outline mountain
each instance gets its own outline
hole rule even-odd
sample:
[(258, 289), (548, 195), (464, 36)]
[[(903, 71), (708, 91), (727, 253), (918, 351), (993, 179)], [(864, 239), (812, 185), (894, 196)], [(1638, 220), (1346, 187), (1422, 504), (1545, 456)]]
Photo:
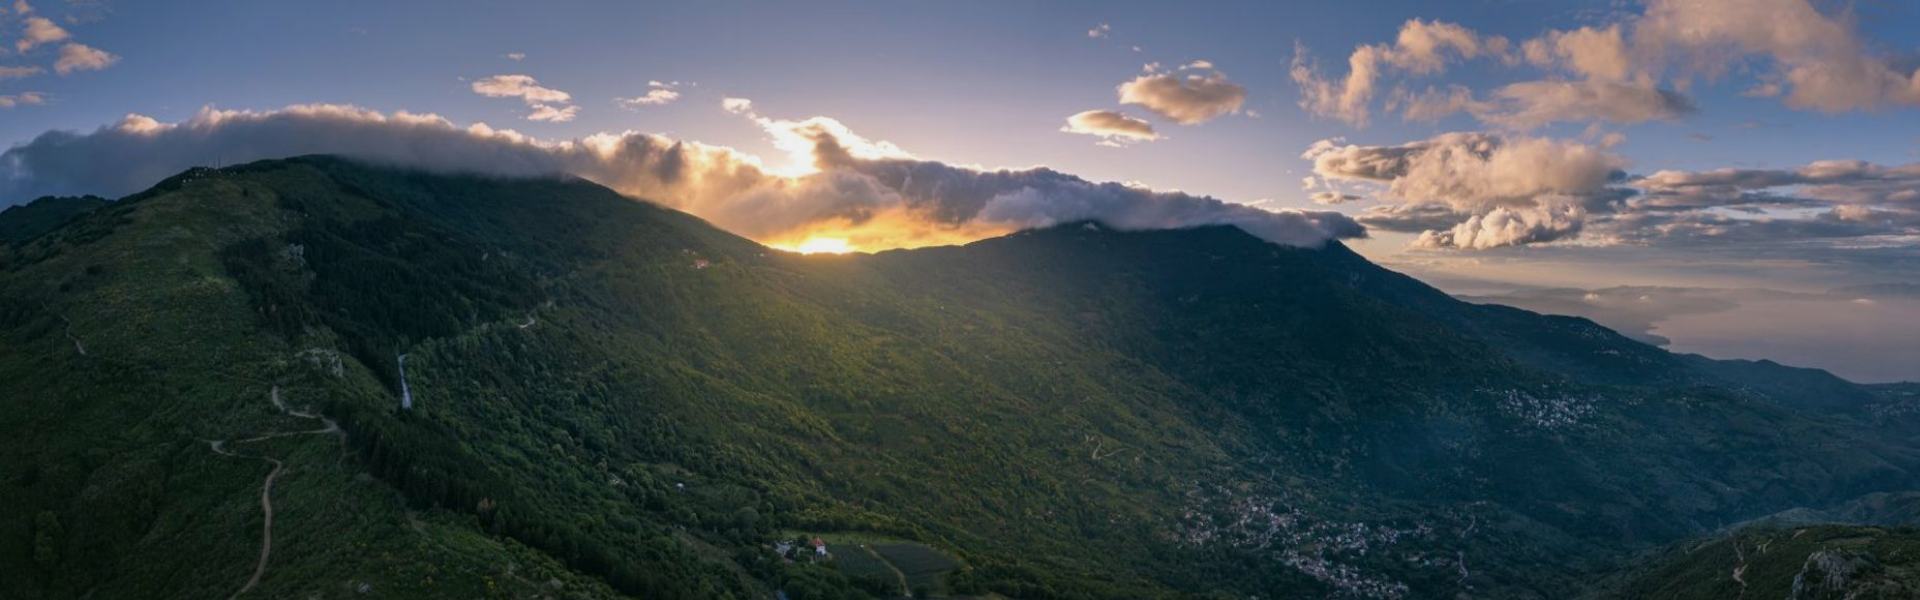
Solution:
[(51, 230), (78, 215), (107, 205), (109, 201), (95, 196), (69, 197), (48, 196), (37, 199), (26, 204), (9, 207), (0, 212), (0, 243), (18, 243)]
[(1828, 296), (1852, 299), (1865, 298), (1869, 299), (1878, 298), (1920, 298), (1920, 284), (1910, 283), (1886, 283), (1879, 284), (1843, 287), (1828, 291)]
[[(0, 597), (435, 596), (706, 598), (858, 598), (904, 594), (1038, 598), (1289, 597), (1566, 598), (1631, 565), (1637, 554), (1797, 506), (1827, 510), (1872, 493), (1913, 490), (1919, 458), (1904, 388), (1862, 388), (1817, 371), (1671, 355), (1580, 319), (1461, 302), (1333, 244), (1319, 250), (1277, 246), (1230, 227), (1127, 232), (1084, 221), (951, 247), (840, 256), (789, 255), (579, 179), (512, 179), (402, 171), (320, 156), (187, 172), (0, 251), (0, 435), (0, 496), (19, 518), (0, 520), (0, 566)], [(784, 560), (775, 547), (820, 537), (833, 558)]]

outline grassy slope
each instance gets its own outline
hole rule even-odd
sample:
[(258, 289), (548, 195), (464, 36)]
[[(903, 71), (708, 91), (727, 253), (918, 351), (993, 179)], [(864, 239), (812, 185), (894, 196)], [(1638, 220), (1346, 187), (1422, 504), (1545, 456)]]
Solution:
[[(92, 587), (198, 597), (230, 592), (250, 571), (264, 464), (215, 456), (202, 441), (313, 425), (275, 412), (264, 396), (278, 382), (295, 405), (319, 407), (352, 432), (349, 457), (325, 435), (287, 438), (264, 447), (293, 467), (276, 483), (278, 548), (262, 593), (339, 590), (349, 581), (374, 581), (378, 590), (479, 594), (490, 574), (507, 593), (531, 594), (559, 561), (641, 598), (759, 596), (772, 581), (801, 597), (859, 597), (832, 573), (773, 563), (757, 547), (784, 529), (860, 532), (929, 542), (966, 560), (951, 590), (1028, 597), (1148, 597), (1223, 589), (1318, 595), (1334, 588), (1420, 597), (1566, 595), (1580, 574), (1627, 551), (1763, 513), (1909, 485), (1913, 452), (1889, 433), (1723, 390), (1582, 384), (1504, 357), (1494, 333), (1456, 334), (1441, 299), (1366, 286), (1334, 253), (1276, 248), (1230, 228), (1127, 234), (1069, 226), (953, 248), (853, 257), (791, 257), (586, 183), (427, 176), (310, 159), (205, 173), (94, 215), (6, 256), (3, 370), (26, 394), (0, 414), (0, 428), (33, 440), (0, 450), (17, 504), (56, 513), (67, 530), (55, 576), (4, 591), (60, 597)], [(1578, 362), (1573, 323), (1524, 344), (1536, 365)], [(31, 522), (0, 521), (0, 565), (33, 565)], [(405, 351), (416, 410), (397, 413), (392, 356)], [(56, 314), (71, 316), (91, 355), (81, 358), (63, 338)], [(578, 580), (568, 588), (595, 595), (607, 589)]]

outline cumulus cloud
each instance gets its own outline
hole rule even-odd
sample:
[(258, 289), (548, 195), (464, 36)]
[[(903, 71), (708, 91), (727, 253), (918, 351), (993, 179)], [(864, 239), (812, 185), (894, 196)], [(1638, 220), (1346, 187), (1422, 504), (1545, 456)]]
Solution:
[(1577, 235), (1584, 225), (1584, 215), (1577, 205), (1522, 208), (1497, 207), (1485, 213), (1472, 215), (1465, 220), (1447, 229), (1423, 231), (1413, 244), (1417, 247), (1473, 249), (1484, 249), (1555, 241)]
[(1206, 71), (1185, 73), (1175, 72), (1158, 72), (1157, 65), (1149, 65), (1144, 74), (1117, 86), (1120, 103), (1139, 105), (1164, 118), (1182, 125), (1191, 125), (1205, 122), (1226, 114), (1238, 112), (1246, 100), (1247, 91), (1204, 61), (1197, 61), (1178, 71)]
[(646, 93), (638, 96), (621, 98), (616, 98), (615, 102), (625, 108), (633, 108), (669, 104), (679, 99), (681, 95), (676, 89), (678, 82), (668, 83), (657, 81), (648, 81), (649, 88)]
[(1420, 231), (1419, 246), (1478, 249), (1561, 240), (1579, 234), (1589, 211), (1608, 211), (1632, 192), (1615, 184), (1623, 180), (1627, 161), (1619, 155), (1583, 143), (1548, 138), (1477, 133), (1447, 133), (1424, 141), (1392, 146), (1360, 146), (1327, 139), (1314, 144), (1301, 157), (1312, 162), (1314, 175), (1329, 183), (1347, 182), (1378, 189), (1377, 198), (1399, 206), (1372, 209), (1359, 220), (1370, 225), (1396, 231)]
[(525, 118), (535, 121), (564, 122), (572, 120), (578, 111), (577, 107), (570, 105), (571, 95), (563, 91), (542, 86), (534, 77), (522, 74), (507, 74), (487, 77), (470, 83), (472, 91), (483, 96), (501, 98), (517, 98), (534, 110)]
[(1132, 141), (1145, 141), (1159, 139), (1151, 124), (1143, 119), (1133, 117), (1113, 110), (1088, 110), (1066, 117), (1067, 124), (1060, 129), (1064, 132), (1097, 136), (1102, 137), (1102, 145), (1119, 145)]
[(1888, 106), (1920, 106), (1920, 70), (1896, 67), (1889, 57), (1875, 55), (1860, 37), (1850, 14), (1824, 15), (1808, 0), (1722, 0), (1714, 2), (1655, 0), (1634, 23), (1635, 44), (1645, 54), (1685, 72), (1717, 76), (1746, 59), (1763, 60), (1763, 88), (1775, 94), (1784, 92), (1782, 99), (1789, 107), (1830, 112), (1868, 110)]
[(1523, 45), (1523, 54), (1527, 62), (1540, 67), (1559, 67), (1583, 76), (1591, 81), (1618, 82), (1627, 80), (1635, 71), (1620, 25), (1615, 24), (1603, 29), (1584, 27), (1569, 31), (1550, 31), (1541, 37), (1526, 41)]
[(68, 43), (61, 47), (58, 59), (53, 69), (60, 75), (66, 75), (74, 72), (102, 70), (116, 63), (121, 59), (117, 56), (79, 43)]
[(1357, 220), (1374, 229), (1418, 234), (1414, 247), (1474, 250), (1574, 240), (1597, 245), (1662, 245), (1679, 247), (1784, 244), (1909, 244), (1920, 237), (1920, 164), (1884, 165), (1858, 160), (1826, 160), (1786, 169), (1663, 170), (1637, 177), (1626, 175), (1627, 162), (1602, 143), (1486, 133), (1451, 133), (1404, 145), (1360, 146), (1327, 139), (1315, 144), (1302, 156), (1314, 164), (1306, 185), (1332, 197), (1336, 183), (1359, 187), (1384, 204), (1370, 206)]
[(1362, 44), (1349, 55), (1345, 76), (1328, 76), (1298, 43), (1290, 74), (1301, 92), (1300, 106), (1312, 114), (1364, 127), (1388, 76), (1417, 77), (1439, 74), (1456, 62), (1488, 57), (1508, 66), (1524, 64), (1549, 72), (1549, 78), (1497, 87), (1488, 101), (1451, 88), (1417, 97), (1390, 97), (1389, 102), (1406, 108), (1403, 117), (1424, 121), (1463, 111), (1490, 124), (1511, 128), (1530, 128), (1561, 121), (1607, 121), (1629, 123), (1678, 117), (1691, 111), (1691, 101), (1671, 88), (1685, 89), (1698, 78), (1713, 81), (1732, 73), (1752, 76), (1742, 95), (1780, 98), (1788, 107), (1833, 113), (1895, 107), (1920, 107), (1920, 71), (1909, 60), (1877, 53), (1861, 37), (1850, 12), (1823, 13), (1809, 0), (1648, 0), (1644, 11), (1604, 26), (1550, 31), (1521, 43), (1515, 53), (1504, 38), (1483, 36), (1458, 25), (1414, 20), (1406, 22), (1394, 44)]
[(24, 53), (36, 47), (60, 42), (71, 38), (70, 33), (50, 20), (43, 17), (34, 17), (24, 18), (23, 23), (21, 38), (15, 41), (16, 52)]
[(348, 106), (309, 105), (262, 112), (205, 109), (184, 123), (166, 123), (136, 115), (89, 133), (52, 131), (0, 154), (0, 199), (13, 203), (44, 194), (127, 194), (196, 164), (324, 153), (345, 155), (377, 163), (441, 171), (530, 176), (571, 173), (625, 193), (690, 212), (730, 230), (773, 244), (796, 244), (816, 235), (843, 238), (864, 249), (965, 241), (1022, 228), (1093, 219), (1121, 228), (1141, 229), (1233, 224), (1273, 242), (1312, 247), (1334, 238), (1365, 236), (1364, 227), (1340, 213), (1292, 210), (1270, 211), (1202, 196), (1116, 183), (1093, 182), (1049, 169), (977, 169), (916, 158), (888, 144), (859, 137), (833, 119), (779, 120), (751, 115), (783, 149), (809, 161), (806, 169), (783, 173), (766, 167), (760, 158), (730, 149), (635, 132), (609, 133), (554, 143), (478, 124), (462, 128), (439, 116), (404, 113), (386, 114)]
[(1349, 55), (1347, 76), (1336, 80), (1325, 76), (1302, 44), (1296, 44), (1289, 74), (1301, 91), (1300, 107), (1317, 116), (1334, 118), (1359, 127), (1369, 123), (1372, 102), (1377, 95), (1380, 78), (1390, 72), (1397, 71), (1419, 76), (1429, 76), (1444, 72), (1450, 61), (1489, 56), (1511, 61), (1511, 43), (1501, 36), (1482, 36), (1458, 24), (1412, 19), (1403, 24), (1393, 44), (1360, 45)]
[(1386, 185), (1383, 198), (1406, 202), (1437, 202), (1470, 211), (1501, 206), (1525, 205), (1547, 196), (1606, 198), (1608, 185), (1620, 177), (1628, 163), (1622, 156), (1577, 142), (1540, 137), (1517, 136), (1509, 137), (1486, 133), (1446, 133), (1427, 140), (1396, 146), (1359, 146), (1331, 140), (1316, 141), (1302, 157), (1313, 162), (1313, 173), (1329, 181), (1356, 181)]
[(1095, 39), (1107, 37), (1111, 31), (1110, 23), (1101, 23), (1087, 30), (1087, 37)]
[(721, 105), (723, 110), (730, 113), (739, 114), (744, 114), (752, 112), (753, 106), (752, 101), (746, 98), (728, 97), (722, 99)]

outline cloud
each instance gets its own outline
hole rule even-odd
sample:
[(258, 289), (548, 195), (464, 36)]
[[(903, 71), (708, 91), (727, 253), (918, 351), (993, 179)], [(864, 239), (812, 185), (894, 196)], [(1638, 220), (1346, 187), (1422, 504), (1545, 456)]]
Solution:
[(510, 53), (501, 54), (501, 57), (513, 61), (519, 61), (524, 60), (527, 56), (527, 54), (522, 52), (514, 52)]
[(510, 97), (519, 98), (530, 104), (539, 103), (563, 103), (571, 101), (571, 96), (566, 92), (541, 86), (532, 76), (519, 74), (492, 76), (472, 82), (471, 88), (475, 93), (489, 97)]
[(1812, 201), (1835, 204), (1884, 206), (1920, 209), (1920, 163), (1893, 166), (1881, 165), (1859, 160), (1823, 160), (1792, 169), (1718, 169), (1698, 171), (1661, 170), (1633, 182), (1647, 191), (1648, 202), (1663, 206), (1726, 206), (1756, 203), (1791, 204)]
[(473, 82), (470, 89), (483, 96), (500, 98), (504, 97), (519, 98), (533, 111), (525, 118), (534, 121), (557, 122), (572, 121), (579, 109), (570, 105), (571, 95), (563, 91), (542, 86), (535, 78), (522, 74), (493, 75)]
[(1403, 24), (1394, 44), (1361, 45), (1349, 55), (1347, 76), (1337, 81), (1327, 78), (1310, 56), (1304, 45), (1297, 43), (1289, 74), (1301, 91), (1300, 107), (1313, 115), (1341, 120), (1355, 126), (1366, 126), (1370, 120), (1371, 104), (1377, 94), (1379, 79), (1388, 72), (1397, 71), (1419, 76), (1431, 76), (1444, 72), (1449, 62), (1487, 56), (1511, 60), (1510, 42), (1501, 36), (1481, 36), (1458, 24), (1412, 19)]
[(1488, 104), (1471, 106), (1467, 109), (1481, 121), (1512, 129), (1527, 130), (1558, 122), (1609, 122), (1630, 124), (1658, 120), (1673, 120), (1696, 111), (1692, 101), (1682, 94), (1641, 84), (1592, 81), (1530, 81), (1501, 86), (1493, 94), (1494, 100)]
[(1526, 41), (1522, 47), (1526, 62), (1540, 67), (1558, 67), (1583, 76), (1590, 81), (1619, 82), (1627, 80), (1633, 73), (1635, 68), (1619, 24), (1615, 24), (1603, 29), (1584, 27), (1569, 31), (1550, 31), (1541, 37)]
[(106, 18), (113, 9), (111, 4), (114, 0), (66, 0), (66, 6), (67, 14), (62, 19), (71, 25), (81, 25), (100, 21)]
[(13, 51), (24, 53), (37, 47), (60, 42), (72, 37), (67, 31), (45, 17), (28, 17), (23, 22), (20, 33), (20, 39), (13, 41)]
[(1747, 59), (1764, 59), (1759, 76), (1764, 83), (1757, 89), (1771, 95), (1785, 91), (1782, 100), (1788, 107), (1834, 113), (1897, 106), (1920, 106), (1920, 70), (1896, 68), (1889, 58), (1874, 55), (1860, 37), (1850, 14), (1825, 15), (1807, 0), (1724, 0), (1717, 2), (1654, 0), (1634, 23), (1635, 47), (1664, 66), (1671, 66), (1682, 72), (1718, 76)]
[(1359, 219), (1365, 224), (1405, 232), (1416, 223), (1421, 234), (1417, 246), (1480, 249), (1574, 238), (1581, 230), (1590, 210), (1608, 210), (1632, 191), (1617, 186), (1628, 164), (1624, 158), (1600, 148), (1568, 140), (1483, 133), (1447, 133), (1427, 140), (1394, 146), (1359, 146), (1326, 139), (1314, 144), (1301, 157), (1313, 162), (1313, 173), (1323, 181), (1352, 183), (1379, 189), (1376, 197), (1402, 206), (1371, 210)]
[(24, 92), (19, 94), (7, 95), (0, 95), (0, 109), (5, 109), (12, 108), (23, 105), (36, 105), (45, 103), (45, 95), (35, 92)]
[(721, 107), (727, 112), (737, 114), (746, 114), (752, 112), (753, 106), (751, 99), (732, 97), (722, 98)]
[(1207, 67), (1188, 66), (1181, 68), (1210, 71), (1205, 74), (1156, 73), (1151, 65), (1144, 74), (1117, 86), (1120, 103), (1139, 105), (1162, 117), (1182, 125), (1193, 125), (1239, 111), (1247, 96), (1246, 89), (1228, 80), (1224, 74), (1211, 69), (1211, 63), (1196, 61), (1195, 65), (1206, 63)]
[(1448, 229), (1423, 231), (1414, 243), (1416, 247), (1438, 248), (1485, 249), (1554, 241), (1577, 236), (1584, 224), (1584, 214), (1578, 206), (1567, 206), (1520, 208), (1497, 207), (1483, 214), (1476, 214)]
[(102, 70), (118, 62), (121, 57), (78, 43), (68, 43), (61, 47), (58, 59), (53, 69), (61, 76), (80, 71), (93, 71)]
[(1920, 239), (1920, 163), (1885, 165), (1852, 159), (1815, 161), (1793, 169), (1662, 170), (1640, 177), (1627, 176), (1625, 159), (1600, 146), (1569, 140), (1484, 133), (1451, 133), (1412, 143), (1389, 146), (1363, 146), (1323, 139), (1302, 155), (1314, 164), (1307, 188), (1328, 188), (1313, 198), (1336, 195), (1335, 184), (1357, 187), (1386, 204), (1369, 207), (1357, 220), (1374, 229), (1418, 234), (1416, 248), (1476, 250), (1574, 240), (1589, 245), (1656, 245), (1675, 248), (1714, 247), (1808, 251), (1815, 248), (1910, 246)]
[(1313, 247), (1333, 238), (1365, 236), (1364, 227), (1340, 213), (1292, 210), (1271, 211), (1180, 192), (1160, 191), (1126, 184), (1093, 182), (1049, 169), (978, 169), (916, 158), (888, 143), (861, 138), (833, 119), (777, 120), (749, 114), (781, 148), (810, 163), (788, 175), (766, 167), (760, 158), (730, 149), (635, 132), (607, 133), (554, 143), (478, 124), (462, 128), (439, 116), (404, 113), (387, 114), (341, 105), (304, 105), (264, 112), (205, 109), (184, 123), (165, 123), (136, 114), (90, 133), (51, 131), (0, 155), (0, 198), (12, 203), (45, 194), (128, 194), (193, 165), (323, 153), (345, 155), (377, 163), (440, 171), (530, 176), (572, 173), (634, 196), (693, 213), (730, 230), (772, 244), (795, 244), (815, 236), (840, 237), (864, 249), (961, 242), (1024, 228), (1092, 219), (1120, 228), (1139, 229), (1234, 224), (1273, 242)]
[(570, 105), (557, 106), (544, 104), (531, 104), (533, 110), (526, 118), (531, 121), (548, 122), (565, 122), (572, 121), (577, 115), (578, 107)]
[(1088, 110), (1066, 117), (1067, 124), (1060, 129), (1064, 132), (1098, 136), (1103, 138), (1104, 144), (1122, 144), (1132, 141), (1147, 141), (1159, 139), (1151, 124), (1143, 119), (1133, 117), (1113, 110)]
[(1358, 201), (1364, 198), (1356, 195), (1326, 191), (1312, 193), (1310, 198), (1315, 204), (1330, 205), (1334, 205)]
[(1460, 223), (1468, 217), (1443, 204), (1420, 203), (1422, 204), (1390, 204), (1370, 207), (1358, 220), (1370, 228), (1401, 233), (1421, 233), (1433, 230), (1449, 229)]
[(0, 80), (19, 79), (39, 74), (44, 72), (43, 68), (36, 66), (0, 66)]
[(1544, 196), (1602, 197), (1628, 164), (1624, 157), (1581, 143), (1540, 137), (1506, 136), (1484, 133), (1446, 133), (1427, 140), (1396, 146), (1341, 145), (1336, 139), (1317, 142), (1301, 157), (1313, 162), (1313, 173), (1329, 181), (1355, 181), (1387, 185), (1383, 198), (1406, 202), (1439, 202), (1464, 210), (1529, 204)]
[(680, 98), (681, 94), (675, 90), (677, 83), (665, 83), (657, 81), (649, 81), (649, 91), (639, 96), (623, 98), (616, 98), (615, 102), (621, 106), (629, 109), (643, 106), (666, 105)]
[(1111, 31), (1110, 23), (1101, 23), (1096, 26), (1091, 28), (1087, 32), (1087, 37), (1094, 39), (1108, 37)]
[(1298, 43), (1290, 73), (1301, 92), (1300, 106), (1311, 114), (1365, 127), (1387, 76), (1423, 77), (1439, 74), (1456, 62), (1488, 57), (1508, 66), (1524, 64), (1549, 72), (1550, 78), (1495, 87), (1491, 100), (1475, 102), (1473, 92), (1433, 92), (1417, 98), (1391, 97), (1388, 102), (1408, 106), (1404, 118), (1423, 121), (1464, 111), (1487, 123), (1509, 128), (1530, 128), (1561, 121), (1609, 121), (1627, 123), (1674, 118), (1691, 112), (1691, 101), (1671, 88), (1684, 90), (1698, 78), (1713, 82), (1731, 73), (1753, 78), (1741, 94), (1752, 97), (1777, 97), (1790, 108), (1834, 113), (1896, 107), (1920, 107), (1920, 72), (1909, 59), (1878, 54), (1861, 38), (1850, 12), (1824, 14), (1808, 0), (1649, 0), (1644, 11), (1604, 26), (1550, 31), (1522, 43), (1513, 53), (1504, 38), (1482, 36), (1455, 24), (1409, 20), (1393, 44), (1362, 44), (1349, 55), (1345, 77), (1328, 76)]
[(1511, 130), (1525, 131), (1560, 122), (1608, 122), (1629, 124), (1660, 120), (1673, 120), (1693, 113), (1696, 109), (1691, 99), (1681, 93), (1656, 87), (1647, 81), (1575, 80), (1540, 80), (1511, 83), (1496, 88), (1487, 99), (1476, 98), (1470, 89), (1459, 85), (1451, 85), (1444, 91), (1431, 87), (1423, 93), (1398, 92), (1388, 100), (1387, 109), (1402, 107), (1402, 117), (1409, 121), (1432, 122), (1457, 113), (1467, 113), (1481, 122)]

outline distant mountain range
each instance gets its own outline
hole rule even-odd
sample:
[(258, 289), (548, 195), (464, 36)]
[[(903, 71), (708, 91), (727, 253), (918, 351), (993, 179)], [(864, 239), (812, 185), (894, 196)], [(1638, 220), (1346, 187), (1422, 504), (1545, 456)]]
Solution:
[(1470, 302), (1506, 305), (1542, 313), (1585, 317), (1639, 341), (1664, 347), (1676, 352), (1706, 354), (1726, 358), (1775, 359), (1789, 364), (1828, 368), (1849, 379), (1880, 382), (1920, 380), (1920, 354), (1909, 351), (1920, 328), (1920, 284), (1892, 283), (1836, 288), (1819, 292), (1798, 292), (1745, 288), (1626, 286), (1595, 289), (1552, 288), (1512, 290), (1489, 294), (1459, 296)]
[[(923, 596), (1035, 598), (1725, 598), (1734, 568), (1786, 514), (1879, 526), (1866, 534), (1822, 524), (1791, 546), (1810, 577), (1846, 569), (1872, 590), (1910, 590), (1903, 513), (1858, 508), (1916, 488), (1920, 399), (1914, 386), (1860, 386), (1818, 370), (1672, 354), (1583, 319), (1460, 301), (1332, 243), (1318, 249), (1277, 246), (1228, 226), (1131, 232), (1083, 221), (955, 246), (831, 257), (787, 254), (579, 179), (511, 179), (392, 170), (322, 156), (188, 171), (120, 201), (46, 199), (0, 214), (0, 436), (0, 497), (15, 513), (0, 528), (1, 594), (6, 598), (335, 597), (828, 598)], [(1792, 560), (1766, 554), (1764, 588), (1792, 578)], [(830, 559), (806, 553), (817, 536)]]

